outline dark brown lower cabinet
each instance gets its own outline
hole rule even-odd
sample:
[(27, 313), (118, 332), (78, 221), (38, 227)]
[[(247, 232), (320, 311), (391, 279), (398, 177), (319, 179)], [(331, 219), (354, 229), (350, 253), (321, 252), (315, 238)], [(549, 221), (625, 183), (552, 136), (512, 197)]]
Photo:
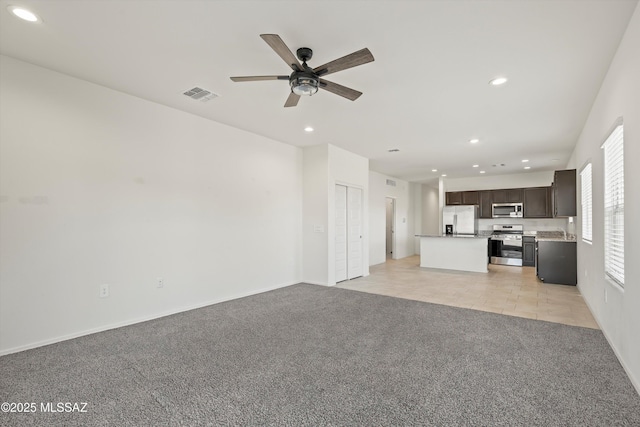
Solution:
[(531, 267), (535, 266), (535, 237), (525, 236), (523, 239), (522, 264), (524, 266), (531, 266)]
[(577, 285), (577, 245), (575, 241), (538, 241), (536, 245), (537, 254), (536, 273), (540, 281), (552, 284), (573, 285)]

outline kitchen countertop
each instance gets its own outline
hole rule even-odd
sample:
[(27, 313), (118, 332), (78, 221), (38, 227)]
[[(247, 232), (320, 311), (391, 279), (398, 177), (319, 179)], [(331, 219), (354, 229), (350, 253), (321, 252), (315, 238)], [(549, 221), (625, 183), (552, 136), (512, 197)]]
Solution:
[[(562, 231), (530, 231), (523, 234), (524, 237), (534, 237), (538, 241), (547, 241), (570, 242), (576, 242), (576, 235), (572, 234), (567, 234), (566, 239)], [(492, 236), (481, 230), (478, 235), (470, 235), (456, 234), (452, 235), (440, 234), (416, 234), (415, 237), (444, 238), (465, 238), (486, 239)]]
[(536, 241), (546, 241), (569, 242), (576, 242), (576, 234), (566, 234), (566, 238), (564, 232), (560, 231), (535, 231), (533, 232), (525, 232), (524, 235), (526, 237), (535, 237)]
[(576, 242), (576, 241), (575, 237), (571, 238), (570, 236), (567, 236), (567, 238), (561, 237), (536, 237), (536, 241), (552, 241), (563, 242), (567, 242), (571, 243), (572, 242)]

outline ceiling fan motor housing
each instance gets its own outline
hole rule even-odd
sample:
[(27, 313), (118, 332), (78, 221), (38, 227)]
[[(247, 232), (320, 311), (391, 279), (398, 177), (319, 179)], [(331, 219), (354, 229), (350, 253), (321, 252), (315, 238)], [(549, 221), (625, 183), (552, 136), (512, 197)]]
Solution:
[(302, 47), (302, 48), (297, 49), (296, 53), (299, 60), (303, 61), (301, 62), (306, 62), (312, 58), (313, 53), (312, 49), (306, 47)]

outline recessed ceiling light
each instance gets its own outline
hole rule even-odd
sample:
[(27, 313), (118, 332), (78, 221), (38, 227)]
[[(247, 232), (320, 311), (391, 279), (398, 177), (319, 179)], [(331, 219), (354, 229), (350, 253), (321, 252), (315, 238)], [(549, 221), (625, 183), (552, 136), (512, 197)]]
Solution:
[(389, 149), (388, 152), (399, 152), (400, 150), (396, 148), (392, 149)]
[(550, 161), (555, 162), (559, 161), (559, 159), (553, 159)]
[(476, 168), (480, 166), (477, 164), (475, 164), (471, 167)]
[(481, 170), (480, 173), (483, 174), (486, 172), (483, 170)]
[(531, 169), (531, 167), (529, 166), (524, 167), (525, 170)]
[(436, 169), (432, 169), (432, 172), (436, 172), (439, 170)]
[(498, 86), (503, 84), (507, 82), (508, 79), (505, 77), (498, 77), (493, 79), (488, 83), (494, 86)]
[(308, 126), (304, 128), (304, 131), (309, 133), (314, 131), (314, 128), (310, 126)]
[(443, 177), (444, 177), (448, 176), (445, 174), (440, 175)]
[(473, 144), (478, 143), (479, 141), (479, 139), (475, 138), (474, 139), (470, 139), (469, 142)]
[(38, 22), (42, 20), (34, 13), (24, 8), (17, 6), (8, 6), (8, 10), (9, 10), (17, 17), (26, 21), (33, 22)]
[(522, 163), (526, 163), (530, 161), (528, 159), (524, 159), (523, 158)]

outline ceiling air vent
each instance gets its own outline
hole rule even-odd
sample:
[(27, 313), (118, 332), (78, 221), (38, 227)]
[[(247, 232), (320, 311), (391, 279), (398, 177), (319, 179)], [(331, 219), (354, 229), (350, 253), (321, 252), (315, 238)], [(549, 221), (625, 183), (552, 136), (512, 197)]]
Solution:
[(388, 179), (386, 181), (386, 185), (395, 187), (396, 186), (396, 182), (392, 180)]
[(215, 98), (219, 97), (219, 95), (207, 90), (198, 87), (194, 87), (188, 91), (183, 94), (195, 100), (198, 100), (202, 102), (207, 102)]

